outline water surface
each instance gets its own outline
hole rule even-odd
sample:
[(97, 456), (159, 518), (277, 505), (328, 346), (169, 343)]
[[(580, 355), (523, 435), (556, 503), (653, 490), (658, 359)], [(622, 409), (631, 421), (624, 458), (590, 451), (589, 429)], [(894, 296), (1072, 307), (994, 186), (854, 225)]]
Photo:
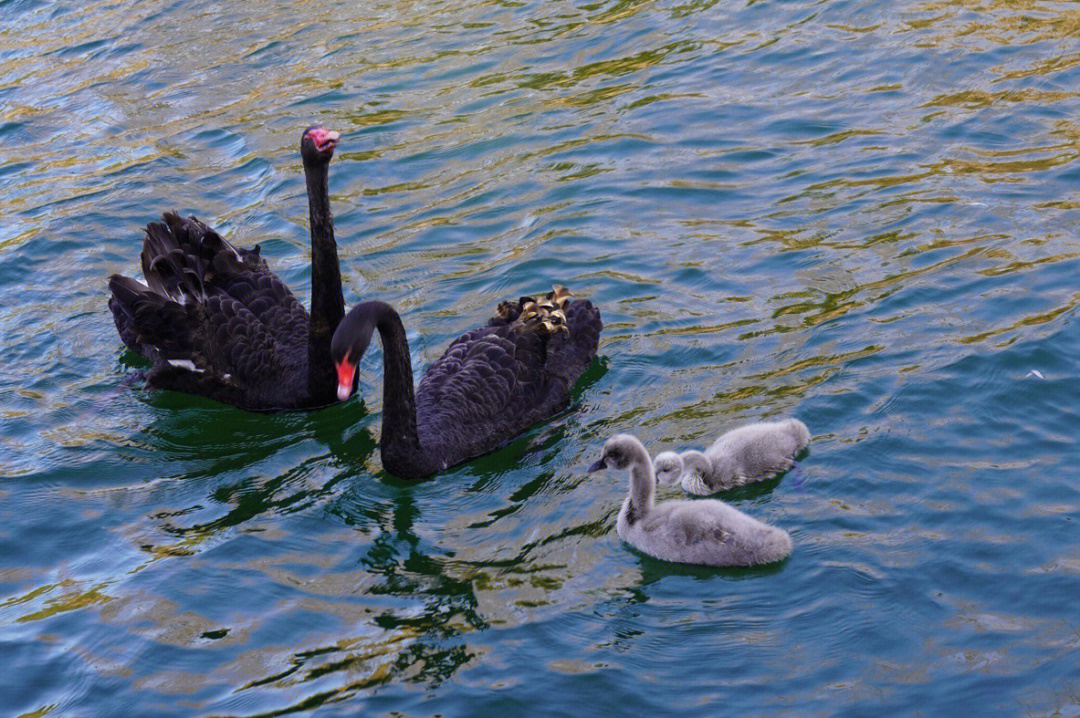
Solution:
[[(458, 2), (0, 2), (0, 627), (2, 713), (14, 715), (347, 715), (610, 715), (614, 705), (636, 714), (871, 715), (1080, 715), (1080, 493), (1076, 479), (1080, 264), (1080, 7), (1060, 2), (592, 2), (477, 0)], [(270, 264), (306, 302), (310, 292), (306, 202), (297, 147), (301, 130), (316, 120), (344, 134), (330, 176), (347, 302), (378, 297), (400, 308), (421, 370), (504, 299), (565, 283), (600, 306), (606, 323), (599, 359), (578, 387), (573, 410), (534, 429), (505, 449), (416, 485), (385, 475), (378, 454), (381, 351), (364, 357), (361, 399), (310, 414), (257, 415), (178, 394), (148, 394), (123, 383), (138, 361), (122, 349), (106, 306), (106, 276), (136, 271), (142, 226), (168, 208), (196, 214), (241, 246), (260, 242)], [(785, 477), (726, 497), (735, 506), (790, 531), (797, 546), (789, 561), (759, 570), (712, 570), (665, 565), (626, 548), (613, 530), (627, 477), (584, 473), (612, 432), (633, 431), (654, 451), (700, 446), (737, 423), (789, 415), (804, 419), (814, 435), (810, 453)]]

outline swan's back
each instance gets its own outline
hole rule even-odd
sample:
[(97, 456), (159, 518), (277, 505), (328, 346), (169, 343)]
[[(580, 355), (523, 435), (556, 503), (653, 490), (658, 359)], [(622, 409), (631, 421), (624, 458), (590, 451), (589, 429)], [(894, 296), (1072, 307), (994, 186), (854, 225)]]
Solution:
[(631, 524), (627, 519), (625, 507), (619, 518), (618, 532), (622, 538), (640, 550), (662, 560), (716, 566), (746, 566), (776, 562), (787, 557), (793, 548), (790, 536), (784, 531), (761, 522), (718, 500), (673, 500), (656, 504), (644, 517)]
[(508, 442), (532, 424), (547, 418), (568, 406), (573, 385), (596, 355), (602, 324), (599, 313), (589, 301), (579, 299), (566, 304), (566, 328), (554, 331), (496, 317), (486, 326), (470, 331), (453, 342), (442, 357), (427, 370), (417, 389), (417, 428), (421, 444), (442, 468), (490, 451)]
[(760, 422), (741, 427), (728, 432), (719, 437), (705, 453), (714, 466), (715, 480), (709, 484), (719, 484), (717, 488), (728, 487), (768, 477), (791, 467), (794, 459), (808, 443), (810, 436), (807, 427), (797, 419), (791, 418), (777, 422)]

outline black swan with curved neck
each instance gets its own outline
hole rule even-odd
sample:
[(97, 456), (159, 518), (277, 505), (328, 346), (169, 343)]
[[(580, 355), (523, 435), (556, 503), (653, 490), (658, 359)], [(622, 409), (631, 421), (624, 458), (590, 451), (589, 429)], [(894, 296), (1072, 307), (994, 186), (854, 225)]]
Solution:
[(173, 390), (200, 395), (253, 411), (310, 409), (334, 403), (336, 384), (330, 350), (331, 336), (345, 313), (328, 190), (328, 168), (340, 134), (315, 125), (301, 135), (301, 152), (307, 184), (312, 249), (311, 314), (262, 260), (258, 244), (252, 251), (235, 247), (193, 216), (185, 220), (172, 211), (163, 215), (164, 222), (148, 224), (141, 257), (145, 284), (121, 275), (111, 276), (109, 304), (119, 335), (127, 347), (155, 363), (144, 375), (147, 388)]
[(377, 301), (363, 302), (352, 309), (334, 332), (331, 352), (338, 372), (338, 398), (345, 401), (354, 390), (356, 365), (369, 345), (373, 331), (378, 328), (384, 352), (384, 394), (381, 454), (385, 470), (403, 478), (422, 478), (505, 445), (532, 424), (549, 417), (568, 406), (572, 386), (596, 355), (602, 324), (598, 310), (587, 300), (570, 300), (568, 291), (558, 286), (546, 299), (521, 298), (517, 303), (504, 302), (487, 326), (468, 332), (451, 343), (444, 355), (429, 367), (415, 392), (410, 355), (401, 318), (389, 304)]

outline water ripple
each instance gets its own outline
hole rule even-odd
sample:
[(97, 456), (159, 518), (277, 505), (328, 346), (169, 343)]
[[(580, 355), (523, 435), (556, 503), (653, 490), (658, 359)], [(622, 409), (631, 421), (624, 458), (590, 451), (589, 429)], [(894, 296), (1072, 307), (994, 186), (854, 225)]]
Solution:
[[(156, 715), (603, 713), (613, 698), (657, 714), (727, 711), (753, 714), (1076, 713), (1078, 628), (1068, 611), (1078, 587), (1075, 425), (1080, 124), (1079, 12), (1060, 2), (718, 3), (712, 0), (556, 2), (172, 2), (57, 4), (0, 0), (0, 404), (0, 639), (9, 670), (0, 685), (13, 714), (127, 714), (134, 702)], [(484, 321), (497, 301), (561, 282), (600, 305), (606, 319), (600, 359), (577, 390), (575, 408), (495, 453), (418, 486), (385, 475), (376, 450), (381, 418), (379, 351), (365, 357), (360, 401), (301, 416), (256, 416), (181, 395), (150, 395), (123, 382), (137, 360), (121, 350), (105, 305), (105, 277), (135, 271), (142, 226), (168, 208), (195, 213), (241, 245), (260, 243), (269, 262), (305, 302), (310, 291), (306, 199), (295, 145), (301, 129), (318, 120), (343, 132), (330, 182), (348, 302), (379, 296), (401, 308), (418, 369), (436, 359), (450, 339)], [(633, 430), (655, 451), (699, 446), (739, 422), (791, 414), (806, 420), (815, 438), (794, 472), (727, 497), (736, 506), (792, 531), (796, 552), (777, 567), (723, 571), (666, 565), (626, 548), (613, 532), (627, 477), (584, 473), (608, 434)]]

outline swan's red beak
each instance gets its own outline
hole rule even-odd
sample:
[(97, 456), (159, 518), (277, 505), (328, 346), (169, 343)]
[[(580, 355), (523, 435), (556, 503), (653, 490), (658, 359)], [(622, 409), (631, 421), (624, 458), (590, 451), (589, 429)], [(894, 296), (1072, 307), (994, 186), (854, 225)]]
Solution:
[(317, 150), (321, 153), (328, 152), (332, 152), (336, 146), (340, 138), (340, 133), (326, 129), (322, 127), (315, 127), (308, 132)]
[(356, 367), (354, 363), (350, 362), (348, 355), (340, 361), (336, 363), (336, 367), (338, 378), (337, 396), (340, 401), (345, 401), (350, 397), (355, 377)]

